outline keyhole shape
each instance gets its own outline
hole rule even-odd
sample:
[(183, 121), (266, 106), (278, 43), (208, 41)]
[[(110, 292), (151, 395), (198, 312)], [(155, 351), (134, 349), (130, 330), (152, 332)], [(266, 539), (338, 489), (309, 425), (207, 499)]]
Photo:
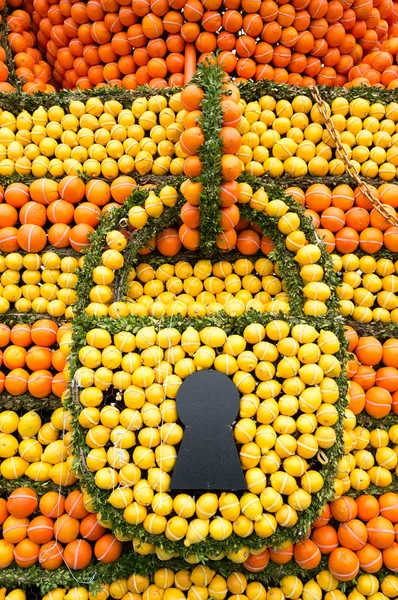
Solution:
[(229, 491), (247, 489), (236, 445), (233, 436), (232, 425), (239, 411), (240, 397), (238, 390), (229, 377), (215, 370), (204, 370), (193, 373), (185, 380), (179, 389), (176, 400), (178, 415), (186, 427), (172, 475), (171, 490), (220, 490)]

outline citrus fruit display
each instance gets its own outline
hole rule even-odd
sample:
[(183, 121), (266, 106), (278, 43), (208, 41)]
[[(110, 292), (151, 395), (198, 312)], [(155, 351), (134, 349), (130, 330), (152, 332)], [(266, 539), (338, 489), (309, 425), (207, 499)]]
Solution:
[[(302, 2), (183, 0), (56, 2), (10, 0), (1, 10), (0, 34), (7, 44), (1, 57), (0, 165), (0, 600), (106, 600), (224, 600), (385, 600), (398, 598), (398, 228), (397, 139), (398, 131), (396, 2)], [(203, 473), (225, 459), (214, 455), (212, 465), (190, 466), (193, 484), (173, 485), (192, 431), (182, 403), (184, 391), (201, 377), (221, 377), (236, 399), (236, 411), (227, 428), (242, 484), (203, 485)], [(191, 398), (194, 421), (209, 419), (209, 432), (218, 430), (197, 393)], [(207, 456), (208, 431), (198, 438), (198, 459)]]

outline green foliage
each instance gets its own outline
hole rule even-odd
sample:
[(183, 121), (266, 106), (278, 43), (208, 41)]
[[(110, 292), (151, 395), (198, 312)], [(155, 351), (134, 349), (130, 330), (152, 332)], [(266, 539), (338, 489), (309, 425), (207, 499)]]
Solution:
[(220, 188), (222, 180), (221, 169), (222, 147), (222, 140), (220, 136), (223, 116), (221, 108), (221, 99), (224, 74), (219, 66), (209, 67), (208, 63), (200, 63), (192, 82), (206, 91), (201, 107), (203, 115), (199, 122), (204, 135), (205, 141), (199, 151), (199, 156), (203, 166), (202, 174), (196, 179), (202, 184), (203, 190), (200, 196), (200, 242), (199, 251), (206, 256), (212, 256), (216, 240), (221, 231), (220, 222), (221, 214), (219, 209), (220, 193)]
[(45, 398), (37, 398), (28, 393), (18, 396), (17, 397), (3, 392), (0, 395), (0, 410), (10, 410), (17, 411), (22, 409), (26, 412), (33, 410), (49, 410), (53, 411), (61, 406), (61, 399), (53, 394)]
[(163, 96), (168, 99), (176, 93), (180, 92), (182, 88), (176, 87), (169, 87), (161, 89), (153, 89), (146, 85), (144, 86), (139, 86), (134, 90), (127, 90), (123, 88), (113, 87), (89, 90), (75, 91), (63, 89), (59, 91), (51, 93), (37, 92), (34, 94), (29, 94), (22, 92), (0, 93), (0, 101), (3, 109), (16, 114), (24, 109), (31, 112), (42, 106), (47, 109), (52, 106), (57, 105), (67, 110), (71, 101), (75, 99), (84, 103), (90, 98), (98, 98), (103, 102), (111, 100), (116, 100), (120, 102), (124, 108), (130, 108), (133, 101), (138, 98), (143, 96), (147, 98), (158, 95)]
[[(7, 22), (7, 17), (12, 11), (6, 2), (3, 12), (1, 10), (0, 36), (1, 44), (5, 51), (6, 56), (5, 63), (7, 67), (9, 72), (7, 82), (14, 86), (18, 91), (14, 93), (17, 95), (21, 88), (20, 82), (15, 73), (15, 64), (13, 58), (12, 52), (8, 42), (7, 38), (10, 32)], [(2, 92), (0, 96), (6, 96), (10, 94)], [(1, 107), (6, 110), (3, 106)]]
[[(268, 80), (261, 80), (257, 82), (247, 82), (239, 84), (241, 96), (246, 102), (256, 101), (264, 95), (268, 95), (272, 96), (278, 101), (282, 99), (287, 100), (291, 102), (296, 96), (303, 95), (312, 98), (311, 87), (301, 87), (278, 83)], [(343, 97), (350, 101), (356, 98), (362, 98), (366, 99), (371, 103), (380, 102), (384, 104), (397, 101), (397, 97), (396, 90), (381, 89), (373, 86), (361, 86), (349, 88), (349, 89), (337, 86), (331, 87), (321, 85), (317, 86), (320, 92), (321, 96), (326, 102), (331, 103), (336, 97)]]

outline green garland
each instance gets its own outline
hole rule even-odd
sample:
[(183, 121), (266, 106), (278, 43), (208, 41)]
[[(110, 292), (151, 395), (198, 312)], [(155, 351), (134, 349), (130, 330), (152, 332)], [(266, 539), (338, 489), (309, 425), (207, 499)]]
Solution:
[[(0, 495), (9, 495), (11, 492), (20, 487), (27, 487), (33, 489), (39, 497), (50, 491), (60, 492), (60, 486), (52, 481), (50, 480), (43, 482), (37, 482), (25, 476), (16, 479), (8, 480), (2, 477), (0, 481)], [(80, 485), (77, 483), (70, 486), (63, 486), (61, 493), (67, 494), (76, 489), (80, 489)]]
[[(256, 178), (269, 187), (281, 188), (298, 187), (305, 191), (311, 186), (317, 184), (323, 184), (332, 189), (340, 185), (344, 184), (355, 187), (352, 178), (347, 174), (337, 176), (327, 175), (323, 177), (319, 177), (308, 175), (297, 178), (284, 173), (276, 179), (266, 174)], [(134, 172), (132, 174), (139, 187), (148, 184), (160, 185), (172, 185), (177, 176), (171, 175), (155, 175), (151, 173), (141, 176)], [(16, 172), (12, 175), (8, 176), (1, 176), (2, 187), (6, 187), (13, 183), (23, 183), (29, 186), (35, 179), (30, 174), (24, 175)], [(361, 177), (364, 182), (375, 187), (378, 187), (383, 184), (390, 183), (378, 177), (373, 178)], [(80, 254), (71, 248), (61, 248), (56, 251), (61, 255), (71, 253)], [(239, 178), (239, 181), (248, 181), (254, 177), (244, 172)], [(63, 177), (55, 177), (48, 173), (45, 178), (56, 181), (60, 181)], [(108, 183), (111, 182), (100, 174), (96, 179), (102, 180)], [(79, 176), (86, 182), (90, 179), (84, 173)]]
[[(134, 232), (131, 236), (124, 252), (124, 257), (125, 261), (123, 267), (116, 272), (114, 288), (116, 301), (121, 301), (126, 293), (127, 281), (132, 268), (136, 262), (139, 249), (145, 246), (149, 240), (158, 235), (161, 231), (170, 226), (179, 220), (181, 208), (185, 201), (179, 190), (184, 177), (173, 178), (172, 186), (177, 190), (178, 198), (175, 206), (167, 208), (158, 219), (150, 218), (143, 230)], [(148, 191), (137, 189), (137, 193), (132, 200), (133, 205), (143, 205), (149, 193)], [(165, 184), (159, 181), (157, 185), (152, 191), (157, 195)]]
[[(13, 565), (0, 572), (0, 585), (9, 588), (13, 586), (25, 588), (39, 585), (39, 590), (43, 594), (57, 587), (72, 588), (82, 584), (93, 592), (97, 591), (102, 583), (110, 583), (119, 579), (127, 578), (133, 573), (150, 577), (152, 582), (154, 572), (165, 567), (165, 563), (153, 555), (142, 556), (129, 551), (116, 561), (106, 565), (100, 562), (92, 563), (85, 569), (72, 573), (63, 565), (55, 571), (48, 571), (36, 565), (26, 569)], [(323, 556), (320, 564), (317, 569), (307, 570), (302, 569), (293, 560), (283, 566), (270, 562), (264, 571), (256, 573), (246, 570), (242, 564), (234, 563), (226, 559), (217, 561), (211, 560), (206, 561), (207, 566), (225, 578), (234, 572), (242, 572), (249, 581), (260, 581), (263, 585), (277, 587), (284, 576), (295, 576), (306, 582), (315, 577), (319, 570), (327, 568), (327, 556)], [(174, 559), (167, 561), (167, 568), (175, 572), (182, 570), (191, 570), (195, 567), (180, 559)], [(382, 574), (386, 575), (389, 572), (384, 569)]]
[[(290, 299), (292, 312), (301, 312), (303, 304), (303, 296), (301, 292), (304, 283), (298, 272), (298, 268), (293, 254), (286, 249), (284, 235), (280, 233), (277, 226), (278, 218), (269, 217), (252, 209), (247, 205), (240, 206), (241, 216), (260, 226), (261, 230), (275, 242), (275, 250), (271, 257), (277, 255), (279, 267), (283, 273), (283, 278)], [(324, 276), (323, 281), (331, 288), (331, 295), (326, 304), (330, 311), (339, 311), (339, 300), (336, 290), (340, 282), (333, 268), (333, 264), (324, 244), (319, 241), (311, 220), (305, 214), (305, 207), (286, 194), (279, 186), (266, 183), (261, 179), (246, 175), (242, 179), (251, 185), (254, 191), (263, 186), (270, 200), (281, 200), (288, 206), (290, 211), (295, 212), (300, 217), (300, 230), (304, 232), (309, 243), (318, 245), (321, 251), (320, 265), (324, 270)]]
[(170, 87), (159, 89), (153, 89), (147, 85), (143, 86), (139, 86), (134, 90), (127, 90), (123, 88), (115, 87), (78, 91), (63, 89), (59, 91), (50, 93), (38, 92), (31, 94), (20, 92), (0, 93), (0, 102), (3, 109), (15, 113), (21, 112), (24, 109), (30, 112), (35, 110), (41, 106), (47, 109), (53, 106), (59, 106), (64, 109), (68, 109), (69, 105), (72, 100), (76, 100), (85, 103), (90, 98), (97, 98), (104, 102), (111, 100), (115, 100), (120, 102), (124, 108), (130, 108), (133, 101), (140, 97), (150, 97), (159, 95), (168, 99), (176, 93), (181, 91), (181, 87)]
[[(278, 101), (282, 99), (292, 101), (297, 95), (303, 95), (312, 99), (311, 87), (301, 87), (278, 83), (268, 80), (262, 80), (257, 82), (246, 82), (239, 84), (241, 96), (246, 102), (257, 101), (262, 95), (271, 95)], [(398, 95), (396, 90), (381, 89), (377, 87), (365, 86), (351, 87), (349, 89), (337, 86), (331, 87), (320, 85), (318, 88), (323, 99), (329, 103), (338, 97), (343, 97), (350, 101), (357, 98), (364, 98), (373, 103), (380, 102), (385, 104), (398, 101)]]
[[(33, 111), (42, 106), (46, 108), (56, 105), (67, 108), (71, 100), (79, 100), (84, 102), (93, 97), (98, 98), (105, 102), (109, 100), (118, 100), (126, 108), (130, 106), (134, 99), (143, 96), (147, 97), (156, 95), (160, 95), (169, 98), (174, 94), (181, 91), (180, 87), (153, 89), (146, 85), (133, 90), (127, 90), (115, 87), (79, 91), (63, 90), (47, 94), (40, 92), (29, 94), (22, 92), (0, 93), (1, 105), (3, 109), (14, 113), (23, 110)], [(248, 82), (239, 84), (241, 96), (246, 102), (254, 101), (264, 95), (271, 95), (277, 100), (283, 99), (291, 100), (298, 95), (304, 95), (312, 98), (310, 88), (306, 88), (282, 84), (266, 80), (262, 80), (258, 82)], [(330, 102), (339, 97), (345, 97), (349, 101), (358, 98), (365, 98), (372, 102), (381, 102), (386, 104), (398, 101), (397, 91), (364, 86), (349, 88), (319, 86), (323, 100)]]
[[(10, 32), (7, 21), (7, 18), (10, 13), (10, 8), (6, 2), (4, 9), (1, 13), (2, 20), (0, 24), (0, 35), (1, 45), (4, 49), (6, 54), (5, 63), (8, 69), (8, 77), (7, 82), (14, 86), (18, 91), (13, 93), (20, 93), (21, 89), (21, 83), (19, 79), (15, 73), (15, 65), (12, 52), (10, 46), (8, 42), (8, 36)], [(2, 97), (10, 94), (4, 92), (0, 94)], [(3, 107), (2, 105), (3, 110), (7, 110)]]
[(364, 427), (372, 431), (376, 429), (382, 429), (387, 430), (394, 425), (398, 425), (398, 417), (395, 413), (391, 413), (384, 417), (378, 419), (369, 415), (365, 412), (361, 412), (360, 414), (356, 416), (357, 425)]
[(43, 319), (49, 319), (55, 322), (59, 326), (67, 322), (67, 319), (63, 317), (54, 317), (46, 313), (38, 313), (34, 312), (24, 313), (12, 310), (10, 310), (6, 313), (0, 315), (0, 322), (9, 326), (10, 328), (16, 324), (27, 324), (31, 325), (37, 321)]
[[(85, 253), (83, 268), (77, 271), (78, 278), (78, 282), (75, 289), (78, 298), (77, 302), (72, 306), (77, 319), (83, 312), (89, 302), (89, 295), (92, 284), (92, 271), (99, 264), (101, 264), (101, 258), (105, 243), (106, 235), (109, 231), (120, 227), (120, 221), (126, 218), (128, 212), (132, 206), (141, 205), (144, 203), (149, 194), (149, 190), (143, 190), (137, 186), (123, 205), (111, 211), (109, 215), (101, 216), (100, 224), (90, 238), (90, 246)], [(158, 219), (150, 218), (144, 229), (135, 231), (130, 237), (128, 248), (135, 255), (145, 244), (152, 237), (160, 233), (163, 229), (177, 220), (179, 213), (179, 209), (182, 201), (180, 198), (180, 202), (174, 207), (168, 207)]]
[(345, 318), (345, 325), (348, 325), (354, 328), (360, 337), (373, 336), (377, 338), (378, 340), (383, 342), (389, 338), (398, 338), (398, 323), (375, 321), (368, 323), (362, 323), (353, 319)]
[(210, 67), (208, 63), (200, 63), (192, 82), (204, 90), (204, 98), (201, 105), (202, 115), (199, 123), (202, 129), (205, 140), (199, 151), (199, 157), (203, 166), (201, 175), (196, 180), (202, 184), (203, 189), (200, 195), (200, 239), (199, 252), (207, 256), (211, 256), (218, 236), (221, 232), (220, 220), (222, 215), (219, 209), (220, 197), (220, 188), (222, 180), (221, 168), (222, 150), (223, 143), (220, 135), (222, 127), (223, 115), (221, 108), (221, 102), (222, 90), (225, 74), (218, 65)]
[[(27, 569), (22, 568), (14, 564), (4, 570), (0, 571), (0, 586), (10, 588), (29, 588), (38, 587), (39, 593), (44, 594), (57, 587), (64, 587), (68, 589), (78, 586), (84, 587), (93, 593), (99, 590), (101, 584), (109, 584), (119, 579), (127, 579), (132, 573), (149, 577), (153, 583), (153, 575), (157, 570), (165, 568), (165, 563), (152, 554), (144, 556), (131, 552), (123, 554), (116, 562), (105, 564), (99, 562), (91, 563), (87, 568), (72, 572), (63, 565), (55, 571), (45, 570), (37, 564)], [(256, 573), (247, 570), (244, 565), (235, 563), (225, 558), (217, 561), (207, 559), (205, 565), (226, 579), (232, 572), (239, 572), (244, 574), (248, 581), (257, 581), (263, 584), (266, 588), (279, 586), (282, 579), (287, 576), (295, 576), (305, 583), (315, 578), (320, 571), (327, 569), (328, 555), (322, 555), (321, 561), (316, 569), (303, 569), (293, 560), (284, 565), (278, 565), (270, 561), (264, 570)], [(182, 570), (192, 571), (195, 565), (191, 565), (182, 559), (174, 558), (167, 561), (167, 568), (175, 572)], [(355, 588), (358, 577), (366, 572), (360, 571), (354, 580), (346, 582), (339, 582), (338, 589), (347, 593)], [(381, 580), (394, 573), (384, 567), (377, 573)]]
[(28, 393), (18, 396), (14, 396), (4, 392), (0, 394), (0, 410), (10, 410), (17, 411), (22, 409), (26, 412), (33, 410), (49, 410), (53, 411), (61, 406), (61, 399), (53, 394), (51, 394), (45, 398), (37, 398)]

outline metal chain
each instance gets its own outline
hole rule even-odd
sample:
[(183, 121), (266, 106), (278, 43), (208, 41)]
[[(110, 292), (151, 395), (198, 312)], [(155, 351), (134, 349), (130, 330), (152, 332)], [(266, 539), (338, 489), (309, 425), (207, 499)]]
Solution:
[(362, 179), (357, 169), (356, 165), (351, 164), (345, 148), (344, 147), (330, 117), (328, 113), (329, 105), (322, 99), (319, 90), (316, 86), (311, 89), (311, 93), (318, 106), (318, 109), (325, 121), (326, 128), (331, 137), (336, 145), (339, 156), (346, 166), (347, 172), (355, 181), (362, 194), (367, 198), (377, 212), (383, 216), (388, 222), (392, 226), (398, 227), (398, 219), (396, 215), (390, 214), (380, 200), (374, 196), (369, 185), (364, 181)]

